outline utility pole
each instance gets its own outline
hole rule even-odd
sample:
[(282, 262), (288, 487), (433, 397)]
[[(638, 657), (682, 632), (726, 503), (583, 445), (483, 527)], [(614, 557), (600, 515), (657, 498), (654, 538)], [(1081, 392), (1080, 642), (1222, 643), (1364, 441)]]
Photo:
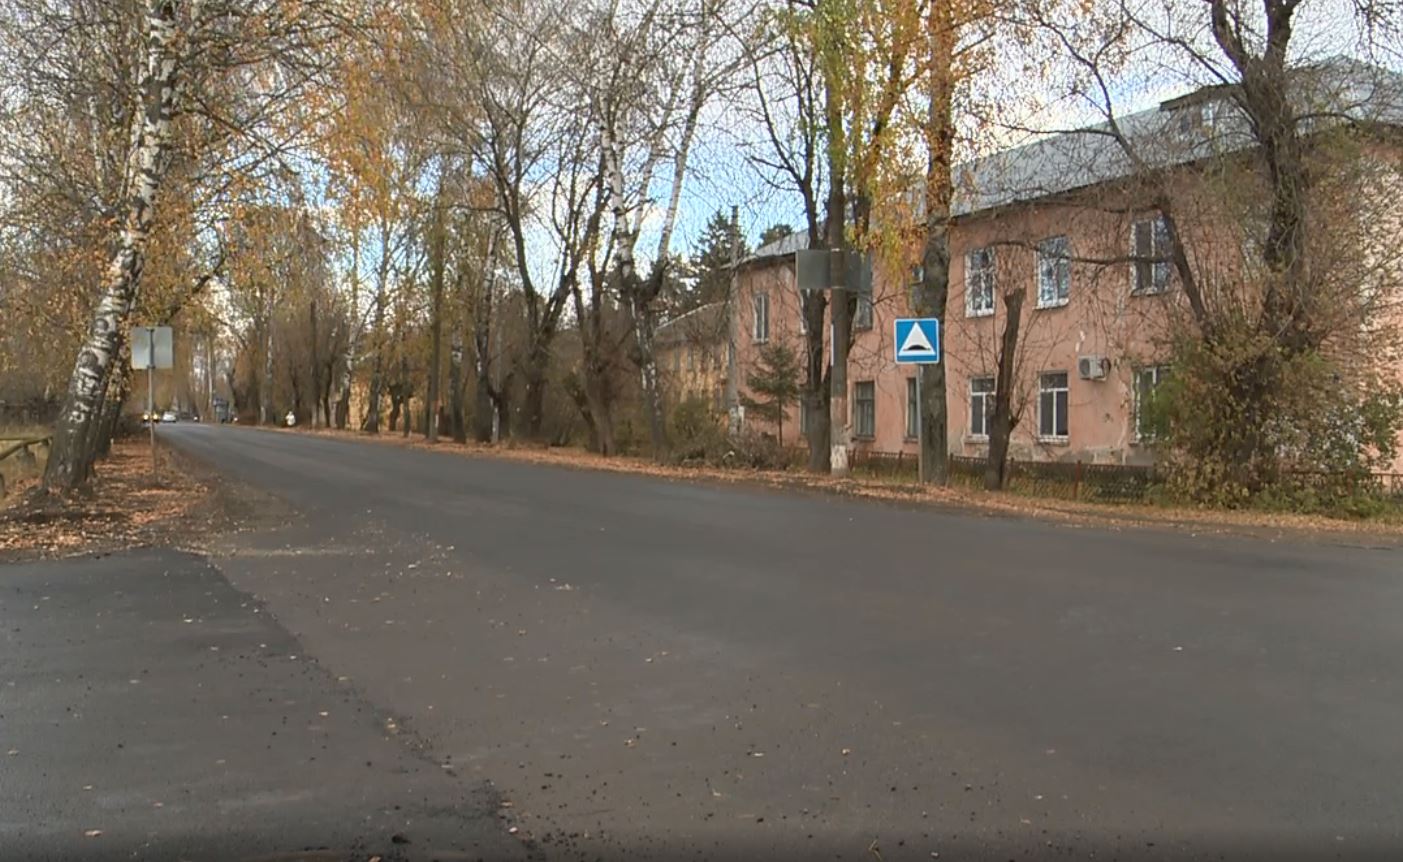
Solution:
[(737, 410), (739, 403), (737, 371), (737, 298), (739, 284), (740, 238), (738, 219), (738, 206), (732, 205), (731, 212), (732, 242), (731, 247), (731, 277), (726, 301), (727, 335), (727, 370), (725, 386), (725, 403), (729, 426), (734, 433), (737, 420)]

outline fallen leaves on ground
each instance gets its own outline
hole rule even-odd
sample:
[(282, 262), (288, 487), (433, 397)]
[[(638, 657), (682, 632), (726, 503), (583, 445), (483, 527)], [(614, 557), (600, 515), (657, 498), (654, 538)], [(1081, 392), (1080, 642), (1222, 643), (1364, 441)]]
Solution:
[(152, 478), (150, 450), (144, 439), (115, 440), (110, 455), (98, 463), (91, 486), (68, 500), (37, 494), (37, 480), (13, 494), (0, 512), (0, 559), (62, 556), (172, 543), (189, 538), (209, 523), (211, 488), (166, 449), (158, 450), (159, 468), (157, 477)]

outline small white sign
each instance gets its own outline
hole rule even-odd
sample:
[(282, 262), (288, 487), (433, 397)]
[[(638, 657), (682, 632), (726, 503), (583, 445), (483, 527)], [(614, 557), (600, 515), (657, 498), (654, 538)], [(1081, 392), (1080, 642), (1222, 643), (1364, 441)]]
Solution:
[(136, 370), (173, 368), (173, 337), (172, 328), (168, 326), (146, 327), (137, 326), (130, 330), (131, 357), (131, 367)]

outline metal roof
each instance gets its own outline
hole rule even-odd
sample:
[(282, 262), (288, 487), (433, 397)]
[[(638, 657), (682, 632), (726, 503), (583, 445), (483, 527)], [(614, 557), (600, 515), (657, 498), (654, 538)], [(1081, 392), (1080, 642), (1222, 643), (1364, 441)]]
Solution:
[[(1129, 177), (1139, 170), (1114, 136), (1109, 122), (1050, 136), (955, 167), (953, 216), (966, 216), (1012, 204), (1027, 202)], [(1254, 145), (1247, 119), (1229, 95), (1227, 86), (1207, 87), (1152, 108), (1117, 118), (1115, 123), (1141, 162), (1151, 170), (1187, 164), (1243, 150)], [(1345, 58), (1337, 58), (1318, 65), (1298, 69), (1294, 75), (1302, 91), (1297, 99), (1302, 124), (1311, 129), (1344, 122), (1403, 125), (1403, 78), (1396, 73)]]
[[(1139, 170), (1112, 134), (1110, 122), (1054, 134), (954, 167), (952, 213), (957, 219), (1014, 204), (1033, 201), (1131, 177)], [(1115, 118), (1117, 126), (1146, 167), (1153, 170), (1188, 164), (1244, 150), (1254, 145), (1247, 120), (1229, 94), (1227, 86), (1205, 87), (1145, 110)], [(1301, 91), (1296, 100), (1303, 125), (1309, 129), (1345, 122), (1403, 126), (1403, 75), (1349, 58), (1337, 57), (1315, 65), (1301, 67), (1293, 73)], [(808, 247), (808, 234), (803, 229), (760, 247), (741, 264), (786, 256)]]
[(717, 301), (696, 308), (668, 320), (658, 326), (655, 336), (660, 343), (664, 344), (713, 339), (724, 333), (726, 306), (726, 301)]

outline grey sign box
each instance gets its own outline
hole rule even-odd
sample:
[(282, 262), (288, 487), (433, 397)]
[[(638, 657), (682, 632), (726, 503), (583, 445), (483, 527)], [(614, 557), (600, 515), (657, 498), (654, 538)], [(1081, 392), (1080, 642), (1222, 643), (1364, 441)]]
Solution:
[(133, 369), (141, 370), (149, 368), (166, 369), (173, 368), (173, 337), (172, 328), (167, 326), (157, 327), (132, 327), (130, 336), (131, 350), (131, 365)]
[[(832, 251), (827, 249), (796, 251), (796, 283), (800, 291), (823, 291), (832, 288), (830, 275)], [(872, 260), (870, 255), (849, 252), (846, 256), (847, 277), (843, 285), (848, 289), (865, 296), (870, 296), (872, 292)]]

